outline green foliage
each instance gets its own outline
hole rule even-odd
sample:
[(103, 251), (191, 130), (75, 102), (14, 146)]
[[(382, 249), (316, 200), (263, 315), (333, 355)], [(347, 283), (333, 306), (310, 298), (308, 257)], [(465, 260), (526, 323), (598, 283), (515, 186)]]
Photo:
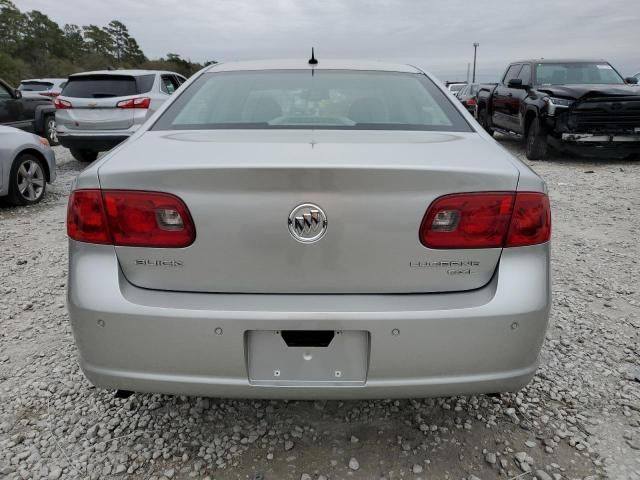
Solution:
[(9, 0), (0, 0), (0, 72), (0, 77), (15, 86), (24, 78), (64, 77), (77, 72), (110, 68), (141, 68), (170, 70), (189, 76), (204, 66), (184, 59), (177, 54), (169, 53), (166, 59), (148, 60), (135, 38), (131, 36), (126, 26), (121, 22), (113, 19), (105, 28), (92, 24), (82, 27), (72, 24), (66, 24), (62, 28), (41, 11), (22, 12)]

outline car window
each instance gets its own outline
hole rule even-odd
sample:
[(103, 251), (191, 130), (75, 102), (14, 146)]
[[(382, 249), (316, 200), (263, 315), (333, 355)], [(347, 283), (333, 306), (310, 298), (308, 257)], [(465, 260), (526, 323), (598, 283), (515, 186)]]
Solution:
[(172, 95), (179, 86), (176, 79), (173, 75), (162, 75), (161, 80), (161, 90), (165, 93)]
[(478, 93), (479, 87), (478, 85), (472, 85), (470, 88), (470, 95), (474, 95), (474, 96)]
[(131, 76), (121, 75), (84, 75), (70, 78), (62, 92), (63, 96), (79, 98), (105, 98), (127, 96), (135, 95), (139, 93), (137, 84), (135, 78)]
[(150, 92), (153, 87), (156, 78), (156, 74), (146, 74), (148, 75), (143, 75), (136, 77), (137, 89), (139, 94)]
[(186, 78), (180, 75), (176, 75), (177, 81), (178, 79), (178, 84), (181, 85), (186, 82)]
[(536, 84), (541, 85), (587, 84), (625, 84), (624, 80), (612, 66), (606, 63), (580, 62), (572, 63), (541, 63), (536, 65)]
[(42, 91), (49, 90), (53, 85), (53, 83), (47, 82), (24, 81), (19, 84), (18, 89), (22, 91)]
[(530, 85), (532, 84), (531, 79), (531, 71), (532, 73), (531, 66), (528, 64), (524, 64), (517, 78), (521, 79), (523, 85)]
[(209, 73), (201, 76), (169, 106), (153, 128), (158, 130), (177, 129), (261, 128), (266, 129), (289, 128), (423, 130), (470, 131), (470, 127), (444, 94), (425, 75), (393, 72), (362, 72), (341, 70), (323, 71), (295, 70), (275, 71), (248, 71)]
[(0, 99), (8, 99), (12, 98), (12, 96), (10, 92), (4, 86), (0, 84)]
[(522, 64), (515, 64), (510, 66), (505, 75), (503, 79), (503, 84), (507, 85), (509, 81), (513, 79), (518, 78), (518, 75), (522, 67)]

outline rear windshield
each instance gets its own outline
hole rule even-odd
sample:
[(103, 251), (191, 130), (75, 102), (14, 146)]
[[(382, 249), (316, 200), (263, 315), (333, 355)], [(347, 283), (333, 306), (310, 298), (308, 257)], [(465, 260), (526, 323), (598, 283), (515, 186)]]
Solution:
[(18, 89), (22, 91), (42, 91), (49, 90), (53, 85), (53, 83), (47, 82), (21, 82)]
[(154, 74), (138, 77), (119, 75), (86, 75), (74, 77), (70, 77), (62, 92), (63, 96), (78, 98), (104, 98), (130, 96), (148, 92), (153, 84)]
[(361, 129), (471, 131), (469, 126), (447, 97), (425, 75), (389, 72), (330, 70), (274, 70), (270, 71), (248, 71), (209, 73), (202, 75), (174, 101), (154, 125), (153, 130), (250, 129)]
[(597, 63), (585, 62), (583, 63), (541, 63), (536, 65), (536, 84), (541, 85), (589, 84), (625, 84), (624, 80), (612, 66), (607, 63)]

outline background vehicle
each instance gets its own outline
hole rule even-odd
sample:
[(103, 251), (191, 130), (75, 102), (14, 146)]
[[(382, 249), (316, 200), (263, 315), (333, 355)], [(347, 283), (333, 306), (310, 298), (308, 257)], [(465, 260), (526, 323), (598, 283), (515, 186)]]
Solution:
[(46, 139), (30, 133), (10, 127), (0, 126), (0, 198), (6, 198), (8, 202), (14, 205), (25, 205), (37, 203), (42, 199), (46, 191), (46, 184), (54, 181), (56, 177), (56, 169), (55, 156)]
[(464, 83), (449, 83), (448, 82), (447, 87), (451, 93), (452, 92), (454, 95), (456, 94), (466, 85), (468, 84)]
[(640, 72), (637, 73), (633, 76), (637, 79), (637, 83), (640, 83)]
[(475, 116), (476, 112), (477, 102), (477, 94), (480, 88), (480, 84), (469, 84), (462, 88), (456, 95), (458, 99), (465, 107), (471, 114)]
[(58, 145), (57, 139), (55, 119), (55, 108), (50, 99), (41, 96), (27, 97), (23, 97), (21, 91), (12, 88), (7, 83), (0, 79), (0, 125), (5, 125), (24, 130), (29, 132), (33, 132), (46, 138), (51, 145)]
[(109, 150), (132, 135), (185, 80), (181, 75), (171, 72), (143, 70), (114, 70), (89, 72), (71, 75), (61, 95), (55, 99), (58, 138), (63, 146), (70, 148), (73, 156), (79, 161), (90, 162), (96, 159), (99, 152)]
[(514, 390), (527, 383), (535, 371), (548, 320), (550, 300), (549, 265), (550, 212), (544, 181), (479, 130), (463, 107), (429, 76), (413, 66), (320, 59), (316, 66), (294, 60), (227, 63), (206, 68), (182, 92), (162, 107), (154, 124), (147, 123), (125, 144), (104, 156), (78, 176), (69, 203), (68, 230), (70, 238), (68, 305), (82, 368), (92, 382), (106, 388), (216, 396), (314, 398), (384, 398)]
[(67, 81), (67, 78), (47, 78), (43, 79), (32, 79), (22, 80), (18, 88), (24, 96), (40, 95), (54, 98), (60, 94)]
[(526, 156), (532, 160), (545, 159), (549, 144), (561, 150), (571, 150), (577, 153), (601, 155), (607, 153), (623, 156), (640, 153), (640, 91), (631, 77), (625, 79), (605, 60), (544, 60), (520, 60), (509, 65), (499, 84), (491, 88), (482, 88), (478, 94), (478, 119), (488, 133), (496, 130), (523, 135), (526, 140)]

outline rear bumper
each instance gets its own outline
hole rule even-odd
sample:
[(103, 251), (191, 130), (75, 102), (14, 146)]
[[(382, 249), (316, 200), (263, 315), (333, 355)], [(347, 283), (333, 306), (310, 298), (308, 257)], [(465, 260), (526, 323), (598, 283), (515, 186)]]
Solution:
[[(535, 372), (548, 321), (550, 301), (549, 244), (505, 250), (494, 278), (483, 288), (465, 293), (390, 295), (299, 295), (209, 294), (166, 292), (141, 289), (130, 284), (120, 271), (113, 247), (70, 242), (68, 307), (84, 373), (96, 386), (139, 391), (222, 397), (315, 399), (320, 398), (371, 398), (418, 397), (517, 390), (527, 383)], [(368, 371), (363, 385), (349, 386), (328, 385), (316, 386), (254, 385), (248, 379), (246, 333), (251, 330), (291, 330), (353, 330), (369, 332)]]
[(106, 134), (102, 133), (81, 134), (71, 133), (63, 133), (58, 129), (58, 139), (61, 145), (70, 149), (81, 149), (99, 152), (108, 151), (127, 139), (132, 133), (127, 132), (125, 133), (115, 132)]

